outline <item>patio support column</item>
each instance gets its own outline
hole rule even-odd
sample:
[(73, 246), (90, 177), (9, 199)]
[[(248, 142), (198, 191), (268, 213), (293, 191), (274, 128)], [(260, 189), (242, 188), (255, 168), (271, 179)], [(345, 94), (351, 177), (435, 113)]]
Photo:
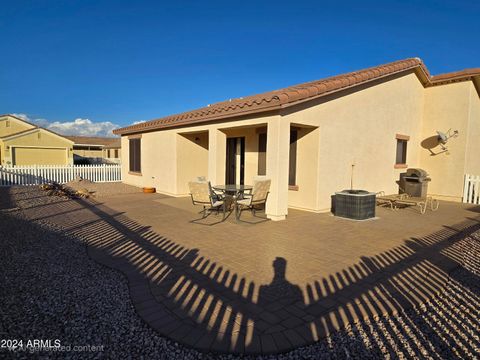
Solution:
[(272, 180), (271, 187), (267, 202), (266, 211), (267, 217), (275, 221), (284, 220), (288, 212), (288, 185), (289, 163), (290, 125), (288, 121), (279, 116), (268, 121), (267, 136), (267, 148), (266, 152), (267, 162), (267, 176)]
[(208, 178), (212, 185), (223, 184), (225, 183), (226, 150), (226, 134), (220, 130), (213, 128), (215, 129), (209, 129), (208, 139), (209, 143), (208, 154)]

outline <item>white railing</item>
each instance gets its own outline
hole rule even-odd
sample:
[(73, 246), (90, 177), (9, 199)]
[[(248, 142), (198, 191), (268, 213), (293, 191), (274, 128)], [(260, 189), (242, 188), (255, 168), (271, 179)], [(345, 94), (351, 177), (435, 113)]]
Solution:
[(480, 204), (480, 176), (468, 175), (468, 173), (465, 177), (464, 187), (463, 200), (464, 203), (479, 204)]
[(23, 185), (38, 185), (43, 183), (54, 182), (62, 184), (74, 180), (77, 176), (95, 182), (117, 182), (121, 181), (121, 166), (117, 164), (111, 165), (102, 164), (104, 165), (46, 165), (26, 166), (0, 167), (0, 186)]

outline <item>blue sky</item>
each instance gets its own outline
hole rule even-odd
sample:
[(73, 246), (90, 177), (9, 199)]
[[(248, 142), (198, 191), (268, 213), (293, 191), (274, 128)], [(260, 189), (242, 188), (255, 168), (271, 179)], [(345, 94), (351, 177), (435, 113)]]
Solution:
[(168, 1), (22, 1), (0, 0), (0, 42), (3, 53), (0, 57), (0, 113), (16, 113), (65, 133), (106, 134), (114, 127), (185, 111), (230, 98), (254, 94), (405, 58), (418, 56), (424, 60), (431, 73), (435, 74), (480, 66), (480, 20), (480, 1), (470, 1), (289, 1)]

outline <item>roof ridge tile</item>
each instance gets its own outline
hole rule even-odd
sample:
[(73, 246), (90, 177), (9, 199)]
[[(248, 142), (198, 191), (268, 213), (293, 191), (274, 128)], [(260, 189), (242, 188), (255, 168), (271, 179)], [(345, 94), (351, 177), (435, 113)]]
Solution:
[(451, 81), (459, 81), (463, 79), (469, 79), (474, 76), (480, 76), (480, 69), (467, 69), (452, 73), (431, 76), (428, 70), (420, 58), (414, 57), (389, 63), (343, 74), (336, 75), (259, 94), (224, 101), (209, 105), (205, 107), (166, 117), (114, 130), (114, 134), (127, 134), (140, 132), (144, 129), (150, 130), (201, 122), (236, 116), (240, 116), (245, 113), (250, 113), (268, 111), (291, 105), (301, 101), (308, 101), (315, 98), (381, 78), (414, 69), (418, 69), (425, 75), (424, 86), (432, 86)]

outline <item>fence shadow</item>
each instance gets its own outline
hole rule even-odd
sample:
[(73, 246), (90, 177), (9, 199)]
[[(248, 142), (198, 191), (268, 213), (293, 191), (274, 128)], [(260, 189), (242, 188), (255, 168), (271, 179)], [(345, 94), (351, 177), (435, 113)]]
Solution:
[(0, 210), (7, 210), (15, 207), (17, 205), (16, 204), (11, 194), (11, 189), (9, 188), (0, 189)]
[[(131, 297), (137, 312), (143, 319), (162, 334), (188, 346), (205, 351), (264, 354), (283, 352), (318, 341), (324, 337), (360, 320), (371, 319), (386, 313), (397, 313), (430, 299), (442, 292), (448, 280), (461, 285), (462, 295), (472, 301), (461, 304), (474, 313), (480, 297), (478, 287), (469, 287), (453, 270), (465, 263), (466, 250), (479, 245), (479, 239), (473, 235), (480, 230), (478, 218), (469, 219), (421, 238), (410, 238), (402, 245), (370, 257), (361, 256), (359, 262), (305, 285), (306, 293), (288, 280), (288, 262), (282, 257), (272, 258), (272, 281), (268, 284), (258, 284), (233, 272), (219, 263), (203, 256), (198, 248), (187, 248), (114, 210), (91, 199), (76, 199), (68, 202), (68, 209), (62, 202), (50, 204), (49, 219), (62, 227), (68, 234), (83, 238), (87, 242), (89, 255), (98, 262), (121, 271), (128, 277)], [(441, 303), (435, 316), (410, 318), (407, 314), (400, 319), (393, 317), (388, 321), (359, 326), (365, 332), (372, 334), (370, 342), (360, 342), (355, 345), (376, 353), (407, 354), (428, 349), (431, 353), (449, 357), (471, 357), (476, 350), (458, 334), (458, 328), (468, 334), (476, 332), (475, 325), (468, 321), (468, 312), (460, 315), (450, 303)], [(445, 333), (437, 333), (440, 327), (447, 329)], [(478, 272), (471, 270), (472, 276), (478, 278)], [(464, 345), (454, 350), (456, 342)], [(351, 330), (355, 338), (358, 327)], [(478, 260), (473, 269), (479, 269)], [(428, 337), (423, 333), (428, 328)]]

